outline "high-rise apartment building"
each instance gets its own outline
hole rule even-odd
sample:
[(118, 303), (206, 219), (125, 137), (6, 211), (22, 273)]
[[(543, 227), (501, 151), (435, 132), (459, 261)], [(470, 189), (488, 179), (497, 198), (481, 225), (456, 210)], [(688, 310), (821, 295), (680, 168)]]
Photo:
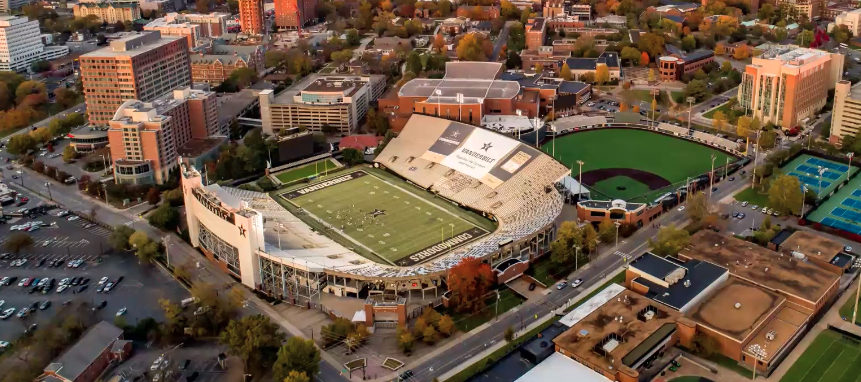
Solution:
[(73, 10), (74, 17), (82, 18), (92, 15), (98, 16), (99, 20), (111, 24), (118, 22), (134, 21), (142, 18), (139, 4), (137, 2), (121, 1), (104, 1), (102, 2), (84, 2), (74, 5)]
[(202, 37), (218, 37), (227, 32), (226, 22), (230, 15), (226, 13), (194, 14), (186, 14), (170, 13), (165, 16), (152, 21), (145, 26), (143, 30), (158, 30), (164, 35), (180, 35), (189, 37), (190, 48), (197, 46), (197, 40)]
[(770, 122), (787, 129), (797, 126), (802, 121), (810, 117), (825, 106), (828, 90), (841, 79), (844, 55), (819, 50), (786, 46), (773, 49), (753, 58), (752, 63), (746, 66), (738, 92), (739, 104), (743, 107), (754, 117), (758, 117), (763, 124)]
[(0, 12), (9, 14), (14, 10), (21, 9), (25, 5), (30, 4), (31, 0), (0, 0)]
[(80, 57), (81, 74), (90, 124), (98, 126), (106, 126), (120, 106), (127, 100), (137, 100), (149, 102), (175, 88), (192, 84), (187, 38), (177, 36), (162, 36), (159, 31), (135, 34), (111, 42), (108, 47), (85, 54)]
[[(810, 20), (821, 17), (826, 7), (826, 1), (822, 0), (776, 0), (773, 4), (775, 9), (780, 8), (787, 7), (795, 10), (798, 20)], [(751, 4), (753, 9), (758, 9), (758, 5)]]
[(533, 50), (537, 50), (542, 46), (543, 46), (546, 35), (546, 24), (544, 18), (538, 17), (540, 18), (530, 18), (525, 26), (526, 44), (527, 49)]
[(239, 7), (241, 31), (248, 34), (262, 34), (265, 32), (264, 9), (263, 0), (239, 0)]
[(65, 46), (45, 46), (40, 36), (40, 30), (38, 21), (29, 19), (25, 16), (0, 16), (0, 71), (9, 71), (22, 72), (27, 70), (32, 62), (43, 60), (49, 60), (63, 57), (69, 53), (69, 48)]
[(144, 102), (137, 100), (128, 100), (121, 105), (109, 122), (108, 136), (110, 144), (111, 154), (115, 167), (114, 175), (117, 183), (132, 184), (162, 184), (168, 177), (169, 171), (177, 165), (177, 150), (192, 139), (226, 135), (228, 131), (218, 131), (217, 110), (217, 100), (215, 92), (183, 87), (172, 91), (150, 102)]
[(179, 36), (183, 36), (187, 38), (189, 47), (195, 47), (202, 34), (200, 25), (186, 22), (170, 22), (165, 19), (167, 18), (159, 18), (146, 24), (143, 29), (146, 31), (159, 31), (162, 35)]
[(843, 12), (835, 17), (835, 21), (834, 23), (838, 26), (844, 25), (852, 32), (854, 36), (858, 36), (861, 31), (861, 9), (857, 9), (847, 12)]
[(850, 81), (842, 80), (837, 83), (835, 87), (835, 95), (831, 120), (832, 123), (829, 140), (832, 144), (839, 144), (844, 136), (855, 136), (861, 128), (861, 83), (853, 87)]
[(317, 0), (275, 0), (275, 24), (280, 28), (293, 29), (297, 29), (316, 18), (316, 14)]

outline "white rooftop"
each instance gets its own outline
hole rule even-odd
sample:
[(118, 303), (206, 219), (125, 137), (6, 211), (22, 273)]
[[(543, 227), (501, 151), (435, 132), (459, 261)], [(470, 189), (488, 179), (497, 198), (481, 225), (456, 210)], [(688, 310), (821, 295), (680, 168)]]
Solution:
[(533, 368), (514, 382), (540, 382), (564, 380), (566, 381), (589, 382), (610, 382), (610, 380), (597, 372), (573, 360), (558, 352), (554, 352), (551, 356)]
[(575, 115), (575, 116), (560, 118), (550, 123), (551, 127), (560, 132), (568, 129), (572, 129), (586, 126), (606, 124), (608, 120), (603, 116), (595, 116)]
[(569, 327), (573, 326), (624, 291), (626, 291), (624, 287), (618, 284), (612, 284), (601, 291), (581, 305), (576, 308), (564, 316), (559, 322)]
[[(536, 127), (535, 120), (531, 119), (526, 116), (512, 115), (483, 115), (481, 123), (481, 127), (503, 133), (507, 133), (534, 129)], [(538, 121), (539, 126), (543, 122)]]

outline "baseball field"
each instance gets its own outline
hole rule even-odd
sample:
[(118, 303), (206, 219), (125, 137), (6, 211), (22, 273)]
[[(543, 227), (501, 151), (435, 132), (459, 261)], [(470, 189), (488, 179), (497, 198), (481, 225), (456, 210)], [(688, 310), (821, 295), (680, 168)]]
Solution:
[(715, 169), (733, 162), (737, 159), (728, 153), (686, 140), (651, 131), (616, 128), (606, 128), (578, 132), (560, 137), (543, 145), (542, 150), (572, 169), (572, 176), (577, 177), (579, 169), (578, 161), (582, 161), (582, 183), (593, 191), (592, 199), (623, 199), (628, 201), (643, 202), (651, 201), (655, 197), (685, 184), (687, 179), (709, 173), (712, 163), (711, 155), (715, 156)]

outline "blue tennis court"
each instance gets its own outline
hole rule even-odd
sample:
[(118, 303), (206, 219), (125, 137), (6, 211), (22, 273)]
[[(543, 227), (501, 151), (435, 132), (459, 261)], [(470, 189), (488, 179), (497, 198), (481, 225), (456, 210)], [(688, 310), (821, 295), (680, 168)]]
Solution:
[(834, 163), (834, 162), (814, 157), (806, 159), (806, 163), (809, 163), (815, 166), (819, 166), (834, 170), (841, 173), (846, 173), (849, 169), (849, 167), (845, 165)]
[(841, 204), (848, 207), (856, 209), (861, 209), (861, 201), (847, 198), (843, 200)]
[[(807, 174), (814, 175), (818, 173), (818, 168), (802, 164), (796, 168), (796, 171)], [(825, 179), (836, 180), (840, 178), (842, 174), (834, 173), (836, 172), (825, 170), (822, 175)]]
[(802, 183), (807, 184), (809, 189), (815, 190), (819, 188), (821, 184), (821, 189), (826, 189), (831, 186), (831, 182), (823, 179), (820, 184), (820, 179), (809, 176), (793, 172), (790, 175), (797, 177)]
[(857, 189), (852, 192), (851, 196), (856, 197), (861, 197), (861, 190), (860, 190)]
[(861, 213), (853, 211), (848, 210), (843, 208), (838, 207), (831, 211), (831, 215), (839, 217), (852, 221), (857, 221), (861, 222)]
[(849, 232), (856, 234), (861, 234), (861, 228), (857, 225), (834, 219), (830, 217), (826, 217), (820, 222), (824, 225), (828, 226)]

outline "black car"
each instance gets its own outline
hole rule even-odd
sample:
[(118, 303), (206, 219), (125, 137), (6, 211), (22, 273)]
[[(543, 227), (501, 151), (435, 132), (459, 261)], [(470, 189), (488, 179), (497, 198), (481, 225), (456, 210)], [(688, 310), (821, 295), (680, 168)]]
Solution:
[(411, 371), (413, 370), (407, 370), (400, 375), (399, 380), (401, 381), (405, 381), (410, 379), (415, 374)]
[(80, 283), (80, 285), (87, 285), (89, 283), (90, 279), (88, 278), (84, 278)]
[(49, 300), (47, 300), (38, 305), (38, 306), (40, 310), (44, 310), (51, 306), (51, 301)]
[(82, 278), (80, 277), (76, 277), (71, 280), (71, 285), (74, 286), (78, 286)]
[(31, 289), (28, 293), (28, 294), (32, 294), (40, 291), (42, 289), (38, 286), (36, 286), (32, 288)]
[(83, 285), (79, 287), (76, 292), (79, 293), (81, 293), (87, 289), (88, 287), (87, 285)]
[(17, 276), (13, 276), (9, 278), (6, 285), (11, 285), (15, 283), (17, 281), (18, 277)]
[(107, 303), (105, 300), (102, 300), (96, 307), (96, 309), (101, 309), (105, 307)]
[(37, 328), (37, 324), (34, 323), (25, 330), (24, 332), (25, 336), (26, 334), (30, 334), (34, 332)]
[(36, 310), (40, 305), (41, 304), (37, 301), (36, 301), (32, 303), (30, 307), (31, 309), (32, 310)]
[(189, 375), (186, 376), (187, 381), (192, 382), (196, 380), (196, 379), (199, 375), (199, 373), (195, 371)]
[(186, 359), (179, 367), (179, 369), (184, 371), (185, 370), (187, 369), (191, 362), (189, 359)]
[(42, 259), (38, 261), (36, 266), (39, 267), (43, 266), (45, 264), (45, 260), (43, 259)]
[(119, 276), (115, 282), (114, 281), (115, 287), (117, 283), (118, 285), (122, 280), (123, 282), (124, 276)]
[(529, 291), (534, 291), (536, 288), (536, 283), (532, 282), (534, 283), (530, 283), (529, 288), (528, 286)]

